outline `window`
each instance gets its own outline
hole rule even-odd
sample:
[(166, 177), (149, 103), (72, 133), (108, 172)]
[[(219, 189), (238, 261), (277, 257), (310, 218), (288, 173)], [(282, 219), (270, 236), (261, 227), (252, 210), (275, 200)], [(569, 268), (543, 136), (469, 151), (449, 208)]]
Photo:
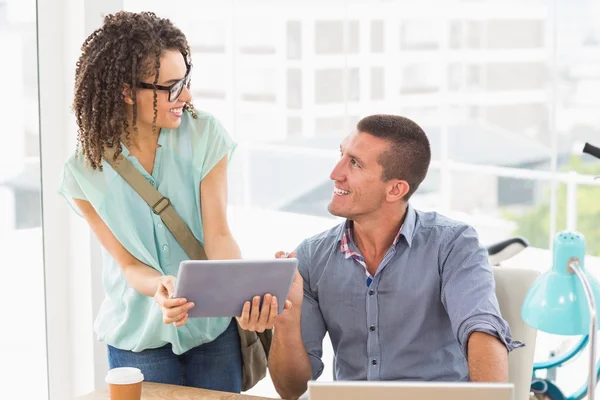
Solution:
[(544, 62), (532, 63), (514, 62), (510, 63), (505, 62), (501, 63), (491, 63), (484, 66), (487, 86), (486, 89), (490, 91), (523, 90), (544, 90), (548, 81), (547, 68)]
[[(402, 115), (420, 124), (420, 125), (424, 123), (419, 121), (432, 121), (439, 120), (439, 111), (437, 107), (429, 106), (413, 106), (409, 107), (405, 107), (402, 112)], [(430, 143), (431, 141), (433, 147), (439, 139), (439, 133), (436, 137), (430, 137)], [(430, 136), (433, 133), (426, 129), (426, 133)], [(431, 155), (436, 157), (436, 154)]]
[(370, 88), (371, 100), (383, 100), (385, 95), (385, 91), (384, 84), (385, 86), (384, 72), (385, 72), (383, 67), (372, 67), (370, 73), (371, 71), (371, 84)]
[(316, 104), (339, 103), (343, 103), (344, 99), (344, 91), (343, 86), (344, 71), (340, 69), (334, 69), (330, 70), (319, 70), (315, 71), (315, 100)]
[(463, 21), (451, 21), (449, 29), (449, 47), (452, 49), (459, 49), (463, 47), (464, 38), (463, 37), (463, 33), (465, 29)]
[(344, 23), (342, 19), (337, 21), (316, 21), (315, 26), (315, 51), (316, 55), (336, 54), (340, 55), (344, 53)]
[(482, 66), (480, 65), (474, 65), (472, 64), (467, 66), (466, 71), (466, 78), (465, 85), (466, 83), (466, 88), (471, 89), (480, 89), (483, 84), (483, 79)]
[(197, 66), (194, 70), (192, 80), (192, 94), (197, 98), (206, 100), (211, 99), (223, 100), (227, 97), (226, 89), (231, 79), (227, 75), (225, 70), (222, 66), (220, 60), (216, 60), (201, 53), (193, 53), (192, 57), (192, 62)]
[(510, 104), (506, 105), (495, 105), (485, 107), (486, 120), (490, 123), (501, 128), (517, 134), (523, 135), (529, 139), (534, 139), (540, 143), (540, 145), (549, 146), (550, 144), (549, 138), (546, 133), (550, 122), (549, 118), (547, 105), (543, 104), (521, 104), (517, 105)]
[(461, 63), (453, 63), (448, 65), (448, 90), (454, 92), (464, 90), (465, 82), (464, 83), (465, 77), (465, 65)]
[(478, 49), (484, 47), (485, 36), (487, 32), (486, 31), (486, 26), (487, 26), (485, 21), (467, 21), (464, 27), (465, 32), (461, 41), (464, 40), (464, 45), (460, 47), (465, 47), (469, 49)]
[(241, 95), (241, 99), (248, 102), (259, 103), (274, 103), (276, 99), (277, 74), (275, 70), (268, 68), (258, 69), (260, 68), (241, 68), (238, 72), (240, 89)]
[(287, 130), (288, 138), (298, 138), (302, 137), (302, 119), (298, 117), (288, 117), (287, 122)]
[(226, 52), (226, 27), (218, 21), (212, 20), (200, 20), (198, 21), (194, 21), (188, 25), (189, 33), (188, 34), (191, 40), (189, 40), (192, 51), (192, 54), (221, 54)]
[(299, 69), (288, 69), (287, 74), (287, 107), (290, 109), (302, 109), (302, 71)]
[(384, 24), (383, 20), (375, 20), (370, 23), (371, 30), (370, 33), (371, 34), (370, 39), (370, 49), (372, 53), (383, 53), (385, 47)]
[(360, 100), (360, 72), (358, 68), (352, 68), (348, 70), (347, 96), (346, 100), (350, 102), (355, 102)]
[(298, 60), (302, 58), (302, 25), (300, 21), (287, 21), (287, 58), (291, 60)]
[(346, 119), (347, 123), (348, 124), (344, 127), (345, 131), (343, 131), (341, 137), (342, 135), (343, 138), (345, 133), (352, 132), (356, 127), (356, 126), (362, 117), (358, 115), (349, 115)]
[(316, 130), (317, 134), (322, 136), (329, 135), (339, 135), (344, 129), (344, 123), (345, 119), (342, 115), (342, 117), (321, 117), (316, 120)]
[[(451, 63), (448, 67), (448, 90), (452, 92), (465, 92), (483, 90), (484, 81), (483, 83), (484, 76), (482, 65), (461, 63)], [(498, 84), (495, 81), (494, 84)]]
[(487, 47), (491, 49), (528, 49), (543, 48), (545, 41), (545, 26), (547, 22), (542, 20), (490, 20), (487, 24)]
[(0, 2), (0, 52), (10, 58), (10, 62), (5, 62), (1, 68), (2, 73), (6, 78), (3, 83), (5, 93), (11, 93), (0, 100), (0, 118), (3, 122), (3, 132), (4, 145), (0, 147), (0, 252), (3, 257), (3, 262), (13, 273), (27, 278), (27, 294), (23, 296), (23, 284), (6, 284), (2, 294), (7, 298), (19, 298), (20, 306), (26, 313), (26, 317), (19, 319), (18, 328), (5, 328), (0, 331), (0, 342), (9, 344), (4, 350), (2, 359), (9, 367), (1, 380), (3, 397), (10, 398), (23, 397), (23, 389), (27, 387), (27, 398), (47, 399), (46, 323), (44, 290), (43, 237), (41, 218), (41, 195), (39, 129), (38, 64), (36, 14), (36, 2), (32, 0)]
[(434, 64), (409, 64), (402, 69), (402, 85), (400, 90), (402, 94), (418, 94), (435, 92), (439, 90), (440, 84), (440, 74), (439, 67)]
[(276, 47), (275, 40), (278, 36), (275, 30), (274, 21), (270, 19), (261, 20), (256, 18), (246, 19), (241, 18), (236, 21), (236, 37), (239, 43), (239, 49), (240, 53), (250, 55), (270, 55), (276, 53)]
[(354, 20), (348, 22), (348, 53), (353, 54), (360, 52), (360, 31), (359, 22)]
[(440, 26), (432, 21), (418, 20), (404, 21), (401, 26), (401, 35), (400, 40), (402, 50), (434, 50), (439, 48), (440, 44)]

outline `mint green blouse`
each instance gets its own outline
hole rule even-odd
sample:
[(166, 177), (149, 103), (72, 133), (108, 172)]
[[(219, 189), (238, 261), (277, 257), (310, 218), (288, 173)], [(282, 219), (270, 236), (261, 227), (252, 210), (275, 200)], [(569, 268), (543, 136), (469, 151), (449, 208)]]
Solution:
[[(103, 162), (103, 172), (93, 170), (87, 165), (83, 155), (71, 156), (65, 163), (58, 192), (71, 203), (73, 198), (88, 200), (122, 245), (135, 257), (163, 274), (177, 276), (180, 262), (189, 258), (161, 220), (144, 201), (107, 163)], [(204, 242), (200, 197), (200, 183), (217, 163), (226, 155), (231, 155), (236, 145), (214, 116), (198, 111), (198, 120), (185, 111), (179, 128), (172, 130), (161, 129), (152, 174), (148, 174), (138, 161), (123, 147), (123, 153), (154, 187), (170, 200), (173, 206), (199, 240)], [(140, 294), (130, 287), (124, 277), (120, 268), (107, 251), (103, 250), (103, 264), (102, 279), (106, 297), (94, 322), (94, 328), (99, 340), (116, 348), (138, 352), (146, 349), (157, 348), (170, 343), (175, 354), (181, 354), (192, 348), (214, 340), (227, 328), (232, 318), (207, 318), (189, 319), (184, 326), (177, 328), (172, 324), (163, 324), (161, 310), (153, 298)]]

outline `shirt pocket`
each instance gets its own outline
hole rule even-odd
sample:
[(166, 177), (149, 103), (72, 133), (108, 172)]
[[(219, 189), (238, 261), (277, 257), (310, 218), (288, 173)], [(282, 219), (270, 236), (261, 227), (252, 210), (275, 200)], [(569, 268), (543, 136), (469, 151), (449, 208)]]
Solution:
[(339, 325), (340, 330), (347, 325), (349, 321), (366, 321), (366, 299), (368, 288), (365, 283), (359, 285), (355, 282), (342, 281), (340, 282), (334, 282), (330, 281), (319, 285), (318, 290), (319, 306), (324, 318), (330, 328), (334, 325)]

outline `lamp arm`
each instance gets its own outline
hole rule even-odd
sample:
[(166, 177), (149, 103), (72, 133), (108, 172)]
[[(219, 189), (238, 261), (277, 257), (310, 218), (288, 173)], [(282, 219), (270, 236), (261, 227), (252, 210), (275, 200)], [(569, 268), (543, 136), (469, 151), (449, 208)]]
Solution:
[(582, 337), (578, 343), (567, 353), (555, 356), (545, 361), (538, 362), (534, 363), (533, 369), (534, 371), (543, 370), (559, 367), (569, 361), (578, 354), (587, 346), (588, 342), (588, 335)]
[(597, 339), (597, 311), (596, 304), (591, 285), (582, 270), (578, 261), (574, 261), (569, 264), (569, 266), (577, 276), (581, 283), (585, 294), (589, 309), (590, 317), (590, 331), (589, 335), (590, 349), (589, 347), (590, 355), (588, 377), (588, 400), (595, 400), (596, 376), (596, 365), (595, 356), (596, 352), (595, 350)]

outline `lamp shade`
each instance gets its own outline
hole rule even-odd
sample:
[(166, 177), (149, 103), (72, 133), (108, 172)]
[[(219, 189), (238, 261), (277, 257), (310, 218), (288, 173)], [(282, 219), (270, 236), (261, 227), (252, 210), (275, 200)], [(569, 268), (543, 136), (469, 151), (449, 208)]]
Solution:
[(585, 239), (583, 235), (577, 232), (563, 231), (556, 235), (553, 246), (553, 262), (552, 269), (539, 277), (530, 288), (525, 298), (521, 312), (522, 317), (525, 322), (538, 330), (554, 334), (565, 335), (584, 335), (589, 333), (590, 315), (589, 308), (582, 284), (577, 276), (568, 265), (576, 259), (592, 289), (596, 303), (600, 306), (600, 283), (584, 269), (585, 247)]

